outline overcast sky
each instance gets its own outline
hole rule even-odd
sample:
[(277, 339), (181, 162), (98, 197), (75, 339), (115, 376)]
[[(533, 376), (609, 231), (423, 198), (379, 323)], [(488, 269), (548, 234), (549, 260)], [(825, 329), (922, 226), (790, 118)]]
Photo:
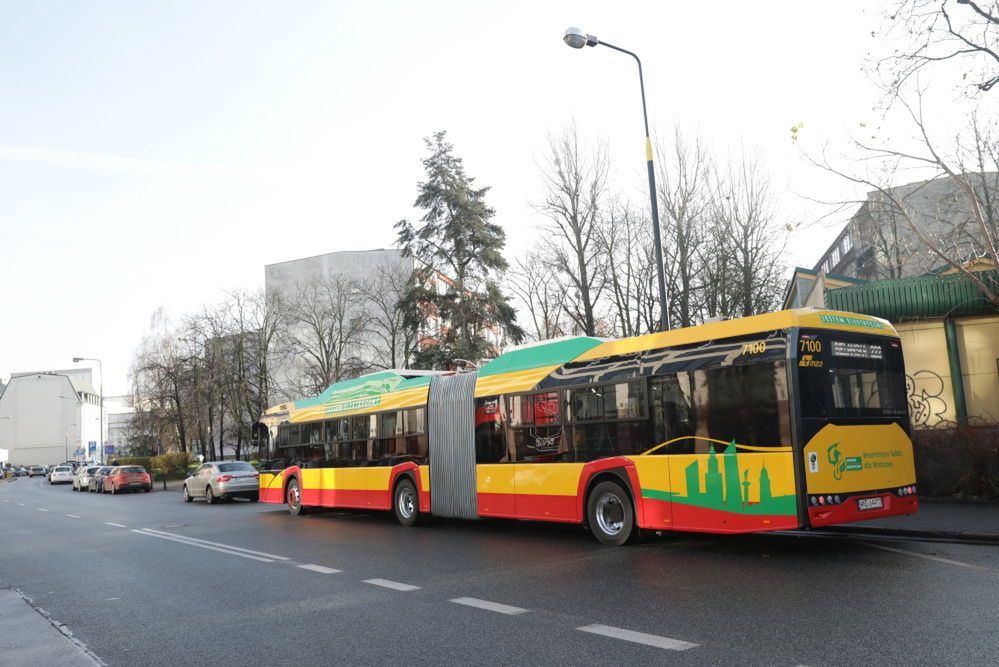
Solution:
[[(424, 149), (421, 138), (445, 128), (470, 174), (492, 189), (489, 200), (506, 232), (510, 257), (536, 243), (539, 219), (529, 204), (540, 195), (536, 163), (543, 158), (546, 136), (575, 119), (581, 133), (609, 142), (617, 185), (638, 204), (647, 200), (637, 69), (629, 58), (605, 48), (571, 50), (560, 39), (572, 24), (642, 56), (654, 139), (669, 134), (674, 123), (704, 134), (720, 155), (741, 144), (764, 151), (788, 221), (808, 223), (826, 211), (800, 197), (843, 198), (843, 186), (804, 166), (789, 138), (791, 125), (802, 121), (815, 136), (833, 136), (869, 117), (879, 95), (860, 70), (879, 16), (867, 3), (723, 2), (294, 2), (235, 0), (231, 2), (26, 2), (0, 1), (0, 291), (0, 373), (68, 367), (76, 354), (104, 359), (107, 395), (128, 391), (128, 364), (154, 310), (162, 305), (175, 315), (194, 311), (231, 288), (260, 286), (265, 264), (332, 251), (393, 246), (395, 221), (412, 215)], [(812, 265), (839, 227), (813, 224), (791, 234), (787, 264)]]

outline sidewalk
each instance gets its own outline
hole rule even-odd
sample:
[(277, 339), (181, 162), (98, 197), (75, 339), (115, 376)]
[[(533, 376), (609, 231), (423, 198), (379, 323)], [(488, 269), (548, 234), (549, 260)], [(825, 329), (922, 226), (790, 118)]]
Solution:
[(72, 638), (72, 633), (34, 607), (17, 592), (9, 589), (0, 589), (0, 655), (4, 664), (25, 665), (48, 665), (85, 666), (92, 667), (103, 664), (81, 644)]
[(921, 500), (918, 512), (912, 515), (873, 520), (832, 527), (831, 530), (870, 534), (942, 538), (985, 541), (999, 543), (999, 503), (980, 503), (933, 501)]

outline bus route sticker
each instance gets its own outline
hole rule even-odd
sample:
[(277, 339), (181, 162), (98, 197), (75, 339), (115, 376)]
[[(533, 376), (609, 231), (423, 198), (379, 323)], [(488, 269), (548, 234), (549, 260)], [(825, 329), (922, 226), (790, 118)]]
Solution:
[(810, 452), (808, 455), (809, 465), (809, 469), (810, 473), (817, 473), (819, 468), (818, 463), (818, 454), (815, 452)]

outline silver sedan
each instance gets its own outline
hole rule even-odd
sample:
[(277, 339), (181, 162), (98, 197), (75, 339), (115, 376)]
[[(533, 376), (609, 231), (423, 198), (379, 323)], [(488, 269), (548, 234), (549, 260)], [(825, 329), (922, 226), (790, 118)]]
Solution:
[(238, 461), (205, 462), (190, 476), (185, 481), (183, 488), (183, 498), (187, 503), (198, 497), (204, 497), (209, 505), (221, 500), (241, 497), (256, 502), (259, 497), (259, 472), (249, 463)]

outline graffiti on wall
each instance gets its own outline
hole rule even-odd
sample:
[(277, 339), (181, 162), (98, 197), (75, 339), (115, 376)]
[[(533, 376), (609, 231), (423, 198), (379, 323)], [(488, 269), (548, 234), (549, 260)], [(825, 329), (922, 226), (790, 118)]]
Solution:
[(948, 405), (942, 397), (945, 387), (944, 381), (939, 374), (930, 370), (920, 370), (906, 376), (906, 388), (910, 414), (910, 420), (913, 426), (932, 427), (948, 422), (945, 416), (948, 410)]

